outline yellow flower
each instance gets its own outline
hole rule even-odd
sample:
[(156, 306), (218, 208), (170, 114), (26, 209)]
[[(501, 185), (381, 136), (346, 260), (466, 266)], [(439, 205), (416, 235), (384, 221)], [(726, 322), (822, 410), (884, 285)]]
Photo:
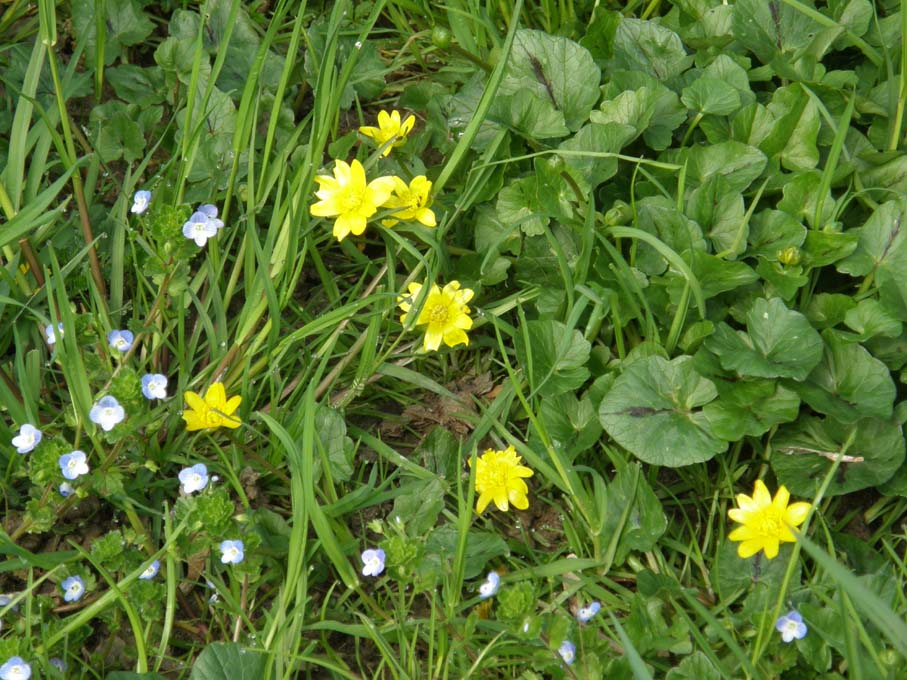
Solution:
[(393, 210), (393, 217), (382, 221), (384, 227), (393, 227), (399, 220), (408, 221), (417, 221), (427, 227), (435, 227), (437, 223), (433, 211), (427, 207), (430, 203), (429, 195), (433, 184), (424, 176), (416, 176), (408, 186), (405, 181), (397, 176), (393, 176), (394, 185), (394, 193), (383, 206)]
[(728, 511), (729, 518), (741, 524), (729, 534), (728, 538), (733, 541), (741, 541), (737, 554), (742, 558), (749, 558), (764, 549), (766, 558), (772, 559), (778, 555), (780, 542), (793, 542), (797, 540), (791, 530), (800, 526), (805, 520), (811, 505), (805, 502), (797, 502), (789, 505), (790, 494), (783, 484), (773, 499), (762, 480), (756, 480), (753, 497), (738, 493), (736, 500), (738, 507)]
[(331, 217), (336, 216), (332, 234), (341, 242), (348, 234), (361, 235), (364, 231), (368, 220), (388, 199), (395, 186), (392, 177), (379, 177), (367, 184), (364, 169), (360, 162), (354, 159), (350, 165), (341, 160), (335, 160), (334, 177), (322, 175), (314, 177), (320, 186), (315, 195), (321, 200), (309, 206), (312, 216)]
[[(465, 331), (472, 327), (473, 322), (469, 315), (470, 310), (467, 304), (475, 293), (470, 289), (461, 289), (458, 281), (452, 281), (441, 290), (437, 284), (432, 284), (416, 322), (416, 326), (427, 325), (423, 345), (424, 351), (437, 351), (443, 341), (449, 348), (460, 344), (468, 344), (469, 340)], [(398, 297), (398, 305), (404, 312), (401, 316), (401, 323), (405, 324), (414, 302), (424, 284), (412, 283), (408, 287), (409, 295)]]
[[(408, 134), (414, 126), (415, 118), (412, 114), (401, 122), (401, 116), (398, 110), (394, 110), (389, 114), (383, 110), (378, 113), (378, 127), (368, 126), (363, 126), (358, 129), (360, 133), (374, 140), (378, 147), (383, 149), (382, 156), (388, 156), (392, 148), (400, 146), (405, 143)], [(391, 145), (387, 143), (395, 139)]]
[(241, 425), (241, 421), (238, 417), (233, 415), (241, 403), (241, 396), (235, 396), (227, 400), (224, 385), (219, 382), (212, 384), (206, 391), (204, 398), (192, 391), (186, 391), (183, 396), (190, 409), (183, 412), (182, 416), (186, 423), (187, 432), (205, 429), (213, 429), (221, 426), (233, 429), (237, 428)]
[(511, 502), (516, 509), (525, 510), (528, 506), (528, 487), (522, 479), (533, 476), (534, 472), (521, 464), (521, 457), (516, 454), (515, 448), (511, 444), (504, 451), (487, 449), (483, 455), (477, 459), (476, 475), (475, 479), (476, 491), (479, 495), (477, 502), (477, 513), (481, 514), (492, 499), (499, 510), (507, 511)]

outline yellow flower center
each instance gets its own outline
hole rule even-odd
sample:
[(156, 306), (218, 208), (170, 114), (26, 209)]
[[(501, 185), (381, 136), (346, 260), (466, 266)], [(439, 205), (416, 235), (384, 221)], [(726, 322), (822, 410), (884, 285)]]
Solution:
[(778, 536), (785, 530), (785, 526), (780, 515), (770, 509), (766, 509), (760, 514), (756, 520), (755, 525), (756, 530), (762, 535), (767, 536)]
[(221, 422), (221, 417), (216, 411), (212, 410), (208, 410), (205, 415), (205, 419), (209, 426), (214, 427), (218, 426)]
[(443, 324), (447, 322), (450, 315), (448, 306), (444, 304), (436, 304), (430, 311), (430, 323), (435, 324)]
[(341, 202), (343, 210), (343, 214), (354, 212), (358, 210), (364, 201), (365, 197), (364, 189), (357, 189), (350, 186), (344, 193)]

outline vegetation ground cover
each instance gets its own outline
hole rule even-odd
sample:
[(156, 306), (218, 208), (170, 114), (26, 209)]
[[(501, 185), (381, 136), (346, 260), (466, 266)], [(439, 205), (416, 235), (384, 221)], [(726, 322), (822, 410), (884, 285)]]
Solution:
[(896, 0), (706, 0), (481, 2), (477, 0), (299, 3), (11, 0), (0, 9), (0, 251), (0, 427), (3, 509), (0, 537), (0, 678), (524, 678), (899, 678), (907, 661), (904, 401), (907, 358), (907, 154), (907, 7)]

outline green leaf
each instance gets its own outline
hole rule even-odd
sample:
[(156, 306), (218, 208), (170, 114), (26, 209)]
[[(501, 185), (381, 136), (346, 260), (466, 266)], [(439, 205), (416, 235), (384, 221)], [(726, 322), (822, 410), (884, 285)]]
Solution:
[(537, 192), (537, 180), (533, 177), (526, 177), (514, 181), (502, 189), (498, 196), (495, 208), (497, 216), (501, 223), (511, 225), (518, 225), (524, 234), (531, 236), (543, 235), (549, 220), (548, 216), (542, 211)]
[(589, 378), (589, 371), (587, 367), (591, 345), (577, 329), (570, 330), (563, 323), (552, 320), (530, 320), (523, 328), (523, 333), (516, 334), (515, 347), (518, 363), (528, 375), (533, 392), (550, 397), (579, 388)]
[[(506, 542), (499, 533), (493, 533), (470, 529), (467, 535), (464, 571), (463, 575), (465, 579), (471, 579), (483, 574), (489, 561), (511, 554)], [(440, 569), (449, 571), (451, 564), (457, 553), (457, 546), (459, 539), (457, 528), (451, 524), (444, 524), (433, 530), (425, 541), (425, 559), (434, 560)]]
[(696, 373), (690, 356), (681, 356), (669, 362), (659, 356), (650, 356), (636, 360), (618, 377), (610, 391), (605, 395), (599, 410), (599, 417), (607, 433), (619, 444), (647, 463), (676, 467), (706, 461), (727, 448), (727, 442), (714, 436), (700, 407), (712, 401), (718, 395), (714, 384)]
[(834, 207), (834, 200), (829, 189), (825, 186), (825, 196), (823, 204), (823, 212), (817, 224), (815, 218), (819, 195), (823, 187), (821, 174), (817, 171), (805, 171), (797, 174), (783, 186), (783, 198), (778, 204), (778, 208), (798, 219), (817, 229), (821, 228), (832, 219)]
[(266, 660), (263, 654), (255, 650), (251, 650), (236, 643), (215, 642), (207, 646), (198, 657), (189, 676), (190, 680), (260, 680), (264, 675), (265, 664)]
[(892, 412), (896, 389), (888, 368), (860, 345), (847, 342), (832, 330), (823, 331), (825, 348), (822, 360), (803, 383), (793, 386), (801, 397), (814, 410), (831, 416), (843, 424), (853, 423), (864, 417), (890, 418)]
[(700, 226), (712, 244), (714, 250), (733, 258), (743, 253), (746, 248), (749, 226), (745, 219), (744, 199), (740, 192), (731, 190), (723, 176), (714, 176), (692, 191), (686, 201), (686, 214)]
[(868, 298), (863, 300), (854, 308), (848, 309), (844, 318), (844, 324), (858, 334), (857, 341), (862, 342), (878, 335), (891, 338), (896, 338), (900, 336), (903, 330), (903, 324), (888, 313), (883, 305), (875, 299)]
[(681, 661), (680, 664), (670, 670), (665, 677), (666, 680), (719, 680), (723, 677), (719, 671), (703, 652), (697, 650), (692, 654)]
[(769, 300), (758, 298), (746, 315), (747, 332), (735, 331), (725, 323), (719, 325), (714, 335), (705, 341), (706, 348), (717, 355), (723, 368), (747, 376), (771, 378), (776, 377), (788, 377), (797, 380), (804, 380), (821, 360), (823, 344), (821, 338), (803, 315), (786, 307), (782, 300), (775, 298)]
[[(638, 228), (653, 235), (678, 254), (688, 250), (706, 251), (706, 245), (699, 225), (684, 215), (677, 207), (675, 202), (663, 196), (651, 196), (638, 201), (636, 207)], [(638, 245), (636, 266), (644, 272), (651, 275), (661, 274), (668, 267), (668, 262), (659, 251), (652, 245), (641, 241)]]
[[(745, 263), (725, 260), (716, 256), (700, 251), (693, 251), (691, 268), (699, 282), (705, 299), (717, 296), (721, 293), (751, 284), (758, 280), (758, 274)], [(689, 254), (685, 252), (685, 259)]]
[(562, 112), (555, 109), (550, 102), (539, 98), (530, 90), (520, 90), (509, 96), (496, 99), (488, 115), (488, 120), (500, 123), (511, 128), (530, 139), (545, 139), (565, 137), (570, 131), (566, 126)]
[(703, 407), (703, 413), (709, 424), (711, 431), (717, 436), (730, 441), (737, 441), (746, 436), (760, 436), (776, 425), (794, 421), (798, 417), (800, 400), (796, 393), (769, 380), (758, 380), (742, 382), (731, 382), (717, 379), (715, 383), (718, 390), (719, 398)]
[(603, 125), (611, 123), (623, 126), (630, 126), (635, 129), (635, 133), (631, 139), (635, 139), (647, 128), (651, 119), (655, 112), (655, 92), (644, 87), (637, 90), (621, 92), (615, 99), (603, 101), (599, 110), (591, 111), (590, 118), (591, 123)]
[(805, 415), (799, 422), (782, 427), (773, 440), (774, 452), (771, 459), (771, 464), (779, 482), (787, 487), (792, 494), (809, 498), (814, 497), (836, 454), (842, 453), (845, 443), (853, 437), (851, 444), (843, 453), (850, 458), (841, 464), (825, 493), (826, 497), (839, 495), (878, 485), (889, 479), (903, 462), (905, 457), (905, 445), (903, 433), (899, 423), (875, 419), (865, 419), (849, 425), (842, 424), (831, 418), (821, 419)]
[[(617, 123), (599, 124), (592, 123), (584, 126), (572, 137), (562, 142), (558, 148), (570, 151), (597, 153), (618, 153), (635, 135), (634, 127)], [(581, 173), (592, 187), (596, 187), (616, 174), (618, 166), (618, 158), (571, 155), (563, 157), (567, 164)]]
[(760, 258), (755, 271), (770, 285), (765, 287), (766, 294), (771, 295), (776, 294), (786, 301), (791, 300), (799, 289), (809, 283), (809, 277), (805, 275), (801, 266), (787, 267), (779, 262)]
[(840, 233), (809, 230), (802, 251), (802, 261), (805, 267), (818, 268), (827, 266), (850, 255), (857, 246), (857, 235), (849, 232)]
[(73, 0), (71, 13), (74, 30), (80, 42), (90, 55), (96, 51), (97, 29), (96, 9), (103, 6), (105, 32), (104, 61), (106, 65), (112, 64), (121, 54), (124, 46), (136, 45), (144, 42), (154, 29), (154, 25), (147, 15), (142, 11), (140, 3), (136, 0), (107, 0), (102, 6), (92, 0)]
[[(646, 99), (651, 102), (653, 110), (643, 134), (644, 141), (652, 148), (658, 151), (664, 150), (671, 144), (673, 132), (687, 119), (687, 112), (676, 93), (667, 87), (658, 79), (639, 71), (615, 71), (607, 84), (602, 87), (603, 98), (607, 101), (615, 99), (623, 92), (643, 89), (647, 89)], [(597, 113), (593, 111), (589, 118), (594, 119)]]
[(667, 519), (661, 504), (643, 475), (639, 463), (632, 463), (621, 467), (607, 486), (607, 509), (605, 515), (606, 520), (601, 533), (608, 541), (619, 530), (620, 536), (614, 558), (614, 564), (623, 564), (631, 551), (645, 552), (653, 549), (667, 528)]
[(676, 33), (659, 23), (631, 18), (624, 18), (618, 26), (614, 41), (614, 54), (610, 66), (614, 70), (641, 71), (662, 82), (668, 81), (678, 76), (689, 67), (693, 60), (692, 56), (687, 55), (680, 37)]
[(688, 156), (689, 166), (689, 176), (702, 184), (712, 177), (723, 176), (731, 190), (744, 191), (765, 169), (767, 158), (760, 149), (730, 140), (709, 146), (696, 146), (691, 149)]
[(848, 295), (838, 294), (820, 293), (812, 297), (805, 313), (814, 327), (820, 330), (826, 328), (835, 326), (843, 322), (849, 311), (855, 307), (854, 299)]
[(569, 393), (542, 400), (540, 407), (540, 417), (555, 447), (567, 452), (568, 458), (572, 458), (579, 453), (588, 449), (597, 441), (601, 433), (601, 427), (596, 416), (596, 410), (588, 396), (580, 400), (573, 393)]
[(433, 528), (444, 505), (446, 486), (439, 478), (414, 481), (402, 489), (400, 495), (395, 498), (391, 517), (400, 517), (404, 522), (409, 536), (416, 537), (422, 537)]
[(733, 33), (738, 43), (753, 52), (763, 64), (771, 64), (776, 58), (787, 59), (809, 44), (815, 33), (822, 28), (805, 14), (782, 0), (739, 0), (735, 3), (732, 23)]
[(507, 68), (498, 92), (503, 99), (522, 92), (539, 102), (544, 102), (547, 109), (561, 113), (565, 124), (571, 130), (576, 131), (588, 120), (589, 114), (598, 97), (597, 86), (600, 80), (600, 70), (588, 50), (565, 37), (548, 35), (542, 31), (522, 29), (516, 32)]
[(681, 100), (685, 106), (697, 114), (703, 114), (723, 116), (727, 116), (738, 110), (741, 106), (740, 96), (736, 88), (724, 81), (714, 78), (704, 76), (699, 78), (682, 91)]
[(796, 219), (786, 212), (775, 210), (763, 210), (753, 216), (750, 223), (748, 256), (754, 256), (763, 257), (773, 261), (777, 260), (779, 253), (790, 247), (800, 247), (805, 241), (807, 234), (807, 229)]
[(886, 270), (886, 274), (902, 274), (907, 268), (907, 199), (885, 202), (874, 210), (863, 226), (855, 230), (860, 235), (856, 248), (852, 254), (838, 263), (836, 267), (839, 271), (856, 277), (868, 275), (879, 270)]
[(777, 154), (784, 168), (793, 171), (815, 168), (819, 160), (817, 141), (820, 123), (818, 106), (799, 83), (776, 89), (772, 96), (772, 101), (765, 107), (775, 120), (771, 133), (758, 145), (770, 158)]
[[(346, 436), (346, 424), (341, 414), (334, 409), (321, 405), (315, 412), (315, 428), (322, 445), (333, 481), (346, 481), (350, 479), (353, 473), (354, 446), (351, 439)], [(316, 476), (320, 468), (320, 463), (316, 461)]]
[(137, 673), (125, 671), (114, 671), (105, 676), (105, 680), (164, 680), (163, 676), (157, 673)]
[(95, 107), (91, 111), (89, 122), (94, 138), (94, 145), (102, 161), (109, 162), (122, 158), (129, 162), (133, 162), (142, 158), (145, 145), (142, 127), (133, 120), (134, 116), (128, 112), (125, 103), (113, 100)]

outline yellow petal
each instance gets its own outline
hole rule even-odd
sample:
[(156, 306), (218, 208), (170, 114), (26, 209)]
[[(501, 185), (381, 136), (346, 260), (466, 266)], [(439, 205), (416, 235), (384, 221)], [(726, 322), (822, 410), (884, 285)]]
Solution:
[(754, 540), (749, 540), (742, 543), (738, 547), (738, 556), (745, 559), (751, 557), (763, 549), (763, 543), (761, 539), (752, 539)]
[(440, 347), (443, 337), (443, 333), (436, 329), (429, 327), (426, 331), (423, 346), (426, 351), (437, 351)]
[(492, 499), (492, 494), (488, 491), (481, 493), (478, 499), (477, 504), (477, 513), (480, 514), (482, 513)]
[(415, 123), (415, 116), (411, 114), (404, 120), (400, 127), (400, 135), (405, 137), (413, 128)]
[(237, 410), (240, 405), (242, 400), (241, 396), (236, 396), (232, 397), (227, 401), (222, 410), (223, 413), (229, 416), (233, 414)]
[(493, 492), (494, 501), (498, 509), (505, 512), (509, 510), (509, 501), (507, 492), (505, 489), (498, 487)]
[(208, 410), (208, 406), (201, 396), (194, 392), (190, 391), (186, 391), (184, 394), (184, 398), (189, 407), (194, 411), (203, 413)]
[(312, 204), (309, 209), (312, 216), (325, 217), (331, 217), (339, 214), (341, 211), (337, 203), (335, 195), (330, 198)]
[(210, 408), (223, 411), (226, 403), (226, 395), (224, 385), (218, 381), (209, 386), (205, 395), (205, 402)]
[(731, 520), (743, 524), (750, 522), (752, 517), (752, 512), (738, 508), (733, 508), (728, 511), (728, 515)]
[(446, 345), (450, 347), (454, 347), (460, 344), (469, 345), (469, 340), (467, 335), (462, 329), (457, 328), (446, 331), (443, 335), (443, 340)]
[(763, 540), (765, 555), (767, 559), (774, 559), (778, 555), (779, 549), (779, 540), (774, 537), (765, 537)]
[(509, 499), (516, 509), (523, 510), (528, 509), (528, 498), (526, 494), (516, 490), (510, 490), (509, 495)]
[(761, 479), (757, 479), (755, 485), (753, 499), (755, 505), (760, 508), (763, 508), (771, 505), (772, 501), (771, 495), (763, 481)]
[(779, 512), (783, 512), (787, 508), (790, 498), (790, 494), (786, 487), (782, 484), (778, 489), (774, 498), (772, 504)]
[(422, 208), (417, 211), (416, 216), (417, 221), (427, 227), (436, 227), (437, 225), (436, 218), (434, 212), (427, 208)]
[(728, 539), (732, 541), (746, 541), (754, 539), (761, 535), (750, 527), (745, 525), (736, 528), (728, 534)]
[(805, 520), (811, 508), (811, 504), (806, 502), (797, 502), (789, 505), (784, 515), (784, 519), (786, 523), (795, 528), (799, 527)]
[(186, 423), (186, 431), (195, 431), (205, 429), (207, 426), (205, 419), (195, 411), (184, 411), (182, 417)]

